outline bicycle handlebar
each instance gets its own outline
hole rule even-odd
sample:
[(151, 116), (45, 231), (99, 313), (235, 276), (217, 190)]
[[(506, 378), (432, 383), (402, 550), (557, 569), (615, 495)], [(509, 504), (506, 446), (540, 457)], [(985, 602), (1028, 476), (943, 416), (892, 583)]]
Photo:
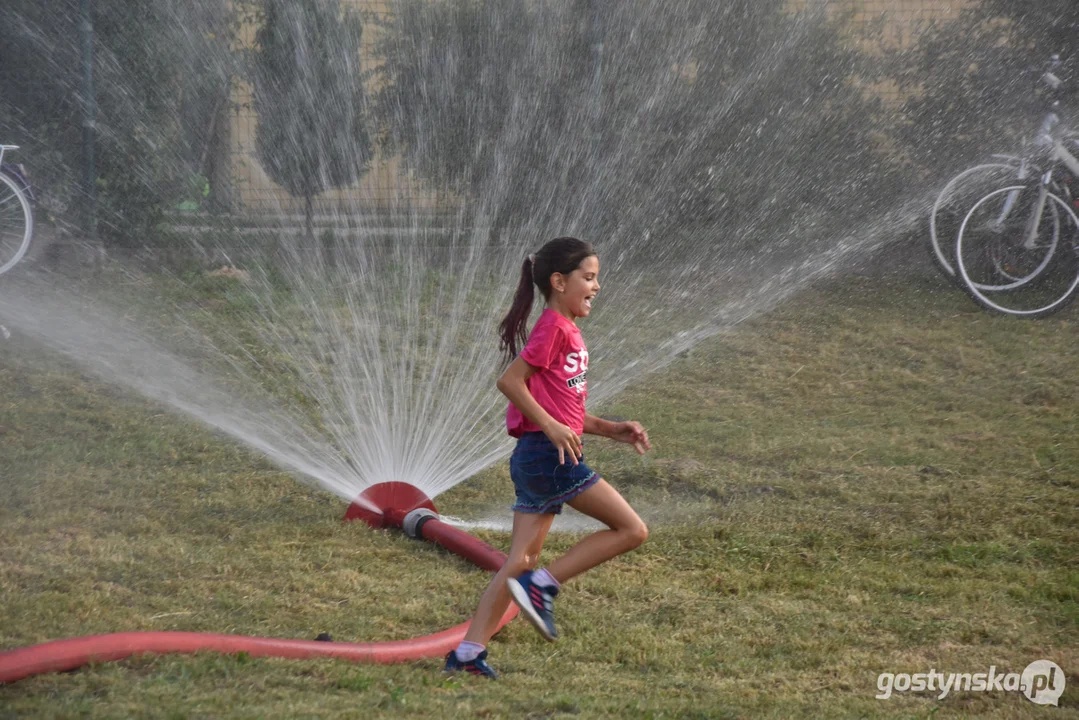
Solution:
[(1063, 77), (1064, 63), (1058, 54), (1051, 55), (1047, 64), (1040, 72), (1039, 81), (1045, 83), (1051, 91), (1055, 92), (1059, 91), (1067, 83)]

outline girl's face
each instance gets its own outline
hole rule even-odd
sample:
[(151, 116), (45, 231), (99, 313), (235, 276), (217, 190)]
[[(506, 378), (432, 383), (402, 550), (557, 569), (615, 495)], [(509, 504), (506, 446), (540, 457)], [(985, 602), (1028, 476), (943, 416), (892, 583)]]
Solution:
[(571, 319), (586, 317), (590, 314), (592, 301), (600, 289), (598, 278), (599, 264), (597, 256), (590, 256), (582, 261), (578, 268), (568, 275), (556, 273), (551, 276), (551, 283), (554, 291), (551, 298), (553, 308)]

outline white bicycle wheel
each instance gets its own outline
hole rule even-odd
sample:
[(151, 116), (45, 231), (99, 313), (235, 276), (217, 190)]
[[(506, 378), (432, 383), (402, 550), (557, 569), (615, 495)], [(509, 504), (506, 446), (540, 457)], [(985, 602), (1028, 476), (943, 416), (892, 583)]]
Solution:
[[(970, 278), (978, 277), (981, 281), (976, 283), (976, 289), (985, 292), (1012, 291), (1034, 281), (1049, 266), (1059, 243), (1061, 232), (1060, 210), (1056, 204), (1046, 201), (1041, 220), (1047, 224), (1040, 225), (1033, 244), (1029, 248), (1020, 246), (1004, 252), (1010, 245), (1004, 241), (996, 243), (996, 253), (983, 257), (985, 273), (970, 273)], [(1040, 191), (1040, 184), (1023, 185), (1021, 190), (1010, 190), (986, 205), (982, 214), (987, 215), (966, 228), (968, 237), (982, 231), (994, 236), (1017, 238), (1025, 236), (1034, 205)], [(968, 238), (968, 247), (975, 247), (976, 241)], [(982, 241), (983, 248), (988, 246)]]
[[(977, 202), (988, 192), (1015, 180), (1019, 175), (1021, 162), (1019, 158), (1001, 157), (1001, 162), (976, 165), (950, 179), (937, 196), (929, 216), (929, 243), (938, 268), (946, 275), (957, 282), (954, 253), (955, 247), (955, 237), (960, 224), (972, 205)], [(1037, 173), (1036, 168), (1030, 168), (1028, 172)]]
[[(1036, 208), (1039, 185), (1032, 183), (1001, 188), (986, 195), (971, 208), (961, 224), (956, 243), (956, 265), (966, 290), (979, 305), (994, 312), (1024, 317), (1044, 317), (1062, 308), (1073, 299), (1079, 286), (1079, 218), (1066, 201), (1050, 192), (1037, 228), (1033, 229), (1032, 242), (1027, 242), (1033, 215)], [(1007, 204), (1011, 212), (1001, 212)]]
[(956, 234), (961, 223), (972, 205), (989, 192), (1017, 179), (1020, 168), (1020, 159), (1002, 158), (1002, 162), (977, 165), (962, 172), (951, 179), (938, 195), (930, 213), (930, 241), (932, 253), (938, 267), (945, 275), (958, 282), (954, 261), (954, 251)]
[(0, 274), (5, 273), (21, 260), (29, 248), (33, 233), (33, 218), (29, 200), (18, 182), (4, 173), (0, 173)]

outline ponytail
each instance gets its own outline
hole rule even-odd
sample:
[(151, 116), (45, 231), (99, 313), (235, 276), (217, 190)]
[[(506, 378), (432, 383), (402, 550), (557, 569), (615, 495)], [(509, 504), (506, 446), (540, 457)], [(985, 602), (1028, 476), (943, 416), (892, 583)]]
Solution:
[(526, 324), (531, 311), (534, 299), (533, 274), (535, 256), (529, 255), (522, 264), (521, 275), (511, 308), (502, 321), (499, 327), (500, 349), (508, 361), (512, 361), (523, 347), (527, 338)]
[(572, 237), (560, 237), (546, 243), (537, 253), (526, 258), (522, 264), (521, 275), (511, 308), (499, 325), (500, 348), (508, 362), (512, 362), (525, 345), (527, 339), (526, 324), (531, 312), (535, 294), (533, 284), (537, 286), (545, 299), (549, 299), (552, 291), (550, 276), (556, 273), (568, 275), (578, 268), (585, 259), (596, 254), (591, 244)]

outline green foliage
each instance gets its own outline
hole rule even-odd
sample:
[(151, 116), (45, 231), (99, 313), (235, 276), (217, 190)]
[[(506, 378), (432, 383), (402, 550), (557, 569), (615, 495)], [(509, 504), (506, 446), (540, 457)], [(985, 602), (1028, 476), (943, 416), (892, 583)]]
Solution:
[[(630, 216), (628, 226), (648, 226), (657, 216), (667, 225), (687, 222), (739, 228), (762, 243), (771, 243), (797, 220), (802, 227), (826, 224), (838, 230), (848, 231), (853, 207), (863, 213), (891, 206), (902, 180), (901, 169), (887, 161), (873, 135), (878, 131), (882, 112), (880, 101), (862, 92), (852, 79), (868, 69), (871, 62), (852, 47), (845, 32), (846, 16), (836, 7), (830, 15), (820, 3), (809, 3), (807, 9), (793, 13), (784, 0), (737, 0), (721, 3), (697, 0), (645, 27), (612, 27), (620, 31), (605, 70), (605, 92), (633, 132), (633, 155), (623, 158), (615, 198), (646, 197)], [(676, 73), (682, 80), (651, 100), (657, 107), (642, 114), (640, 100), (617, 91), (642, 72), (656, 87), (663, 76)], [(604, 140), (613, 156), (626, 140), (625, 132), (608, 134)]]
[(365, 95), (360, 62), (360, 47), (363, 27), (359, 13), (342, 11), (339, 0), (266, 0), (262, 10), (261, 25), (256, 35), (252, 69), (255, 108), (259, 117), (255, 147), (262, 166), (274, 180), (294, 196), (306, 199), (307, 230), (311, 236), (311, 199), (327, 189), (348, 186), (363, 173), (371, 156), (371, 144), (364, 118)]
[[(230, 15), (225, 1), (189, 3), (178, 0), (135, 4), (121, 0), (96, 0), (92, 5), (95, 62), (93, 66), (96, 110), (96, 184), (99, 197), (100, 232), (109, 243), (136, 243), (184, 193), (191, 174), (202, 173), (212, 116), (221, 111), (228, 91), (231, 57), (228, 47)], [(0, 5), (0, 45), (4, 51), (0, 69), (0, 141), (23, 146), (21, 158), (27, 165), (49, 211), (68, 222), (79, 222), (81, 180), (83, 176), (83, 66), (80, 44), (79, 1), (10, 0)]]
[[(909, 70), (900, 78), (901, 86), (912, 93), (903, 109), (907, 120), (902, 137), (908, 144), (912, 159), (928, 168), (938, 168), (949, 176), (965, 165), (985, 158), (992, 153), (1019, 153), (1023, 140), (1032, 137), (1047, 109), (1046, 87), (1038, 81), (1052, 53), (1060, 54), (1070, 75), (1070, 91), (1075, 92), (1077, 54), (1074, 49), (1079, 32), (1079, 5), (1072, 0), (1046, 0), (1035, 3), (1012, 0), (986, 0), (966, 7), (956, 20), (931, 24), (918, 46), (900, 53)], [(1065, 104), (1075, 106), (1066, 95)]]
[(524, 0), (454, 0), (432, 3), (427, 0), (404, 0), (395, 6), (393, 18), (380, 21), (384, 29), (376, 47), (384, 62), (375, 70), (381, 88), (374, 96), (374, 110), (385, 131), (383, 141), (392, 154), (403, 153), (413, 168), (442, 186), (468, 190), (483, 183), (493, 164), (494, 139), (505, 129), (515, 90), (514, 81), (521, 71), (520, 56), (536, 26), (538, 10), (531, 10)]
[(600, 235), (618, 226), (661, 231), (679, 223), (757, 223), (768, 230), (790, 222), (791, 214), (887, 203), (898, 168), (882, 164), (872, 139), (882, 109), (849, 80), (868, 62), (845, 42), (842, 20), (814, 10), (794, 13), (783, 0), (679, 3), (677, 10), (648, 0), (633, 0), (613, 5), (579, 0), (571, 3), (458, 0), (436, 3), (405, 0), (378, 44), (380, 88), (375, 105), (386, 144), (437, 186), (475, 192), (497, 210), (496, 225), (577, 226), (582, 233)]

